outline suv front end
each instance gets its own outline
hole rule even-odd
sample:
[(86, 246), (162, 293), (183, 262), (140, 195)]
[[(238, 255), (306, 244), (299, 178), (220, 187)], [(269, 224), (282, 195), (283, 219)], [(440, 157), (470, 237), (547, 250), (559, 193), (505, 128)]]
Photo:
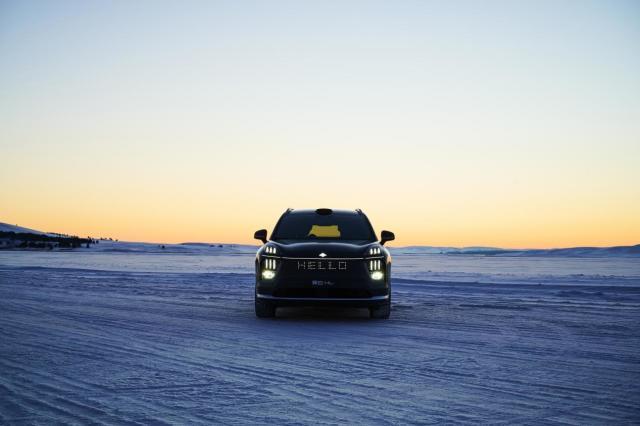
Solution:
[[(325, 209), (314, 210), (287, 211), (279, 221), (270, 241), (266, 241), (266, 230), (257, 231), (256, 237), (266, 242), (256, 253), (256, 285), (255, 289), (256, 315), (260, 317), (273, 317), (278, 306), (309, 305), (341, 305), (369, 308), (372, 318), (388, 318), (390, 311), (391, 289), (391, 254), (382, 244), (393, 238), (393, 234), (385, 230), (383, 240), (377, 242), (367, 218), (361, 211), (336, 211)], [(298, 223), (303, 218), (302, 231), (308, 227), (315, 233), (299, 239), (290, 237), (306, 234), (288, 234), (277, 229), (288, 216), (296, 214)], [(349, 236), (349, 227), (356, 229), (361, 228), (359, 233), (353, 232), (349, 240), (335, 236)], [(290, 238), (278, 238), (279, 234)], [(357, 219), (363, 222), (357, 225)]]

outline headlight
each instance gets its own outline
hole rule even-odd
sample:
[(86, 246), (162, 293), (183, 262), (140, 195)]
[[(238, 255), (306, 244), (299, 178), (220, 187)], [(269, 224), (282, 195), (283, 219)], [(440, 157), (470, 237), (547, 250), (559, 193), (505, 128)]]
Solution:
[(373, 259), (368, 261), (368, 265), (370, 273), (371, 278), (374, 280), (380, 280), (384, 278), (384, 274), (383, 270), (384, 266), (384, 262), (382, 260), (378, 259)]
[(265, 258), (263, 261), (263, 269), (261, 274), (263, 279), (272, 279), (276, 276), (277, 263), (276, 259), (270, 258)]
[(262, 273), (262, 278), (265, 279), (272, 279), (274, 278), (276, 274), (275, 271), (269, 270), (263, 270)]
[(374, 280), (382, 280), (384, 277), (384, 273), (381, 271), (375, 271), (371, 273), (371, 278)]
[(369, 249), (369, 255), (377, 255), (381, 254), (381, 248), (379, 247), (373, 247)]
[(276, 254), (276, 247), (274, 246), (266, 246), (265, 249), (265, 253), (270, 254)]

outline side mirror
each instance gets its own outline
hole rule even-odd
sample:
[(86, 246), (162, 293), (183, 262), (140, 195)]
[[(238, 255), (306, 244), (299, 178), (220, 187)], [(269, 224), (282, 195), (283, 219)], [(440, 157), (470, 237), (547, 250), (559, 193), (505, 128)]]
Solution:
[(257, 231), (254, 233), (254, 238), (260, 240), (264, 243), (268, 242), (267, 241), (267, 231), (266, 229), (262, 229)]
[(395, 239), (395, 236), (393, 232), (384, 230), (381, 233), (380, 245), (384, 245), (387, 241), (391, 241)]

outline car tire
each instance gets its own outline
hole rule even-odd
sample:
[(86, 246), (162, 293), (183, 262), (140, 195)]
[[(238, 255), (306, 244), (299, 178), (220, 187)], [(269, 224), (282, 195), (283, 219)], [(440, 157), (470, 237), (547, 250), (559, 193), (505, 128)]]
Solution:
[(255, 313), (256, 317), (261, 318), (271, 318), (275, 317), (276, 306), (271, 303), (259, 300), (256, 297), (255, 302)]
[(387, 302), (381, 305), (369, 308), (370, 318), (375, 319), (386, 319), (390, 318), (391, 304), (389, 299)]

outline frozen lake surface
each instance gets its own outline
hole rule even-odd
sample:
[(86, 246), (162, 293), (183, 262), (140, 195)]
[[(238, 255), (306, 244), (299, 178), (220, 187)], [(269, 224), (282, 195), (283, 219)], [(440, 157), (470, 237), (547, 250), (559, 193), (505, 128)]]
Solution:
[(249, 247), (169, 247), (162, 249), (111, 250), (119, 245), (103, 244), (101, 248), (70, 252), (0, 252), (0, 423), (209, 424), (361, 424), (458, 423), (637, 424), (640, 420), (640, 259), (631, 257), (570, 258), (556, 257), (513, 257), (395, 253), (392, 316), (388, 321), (369, 320), (365, 309), (280, 309), (275, 320), (257, 320), (253, 313), (253, 249)]

